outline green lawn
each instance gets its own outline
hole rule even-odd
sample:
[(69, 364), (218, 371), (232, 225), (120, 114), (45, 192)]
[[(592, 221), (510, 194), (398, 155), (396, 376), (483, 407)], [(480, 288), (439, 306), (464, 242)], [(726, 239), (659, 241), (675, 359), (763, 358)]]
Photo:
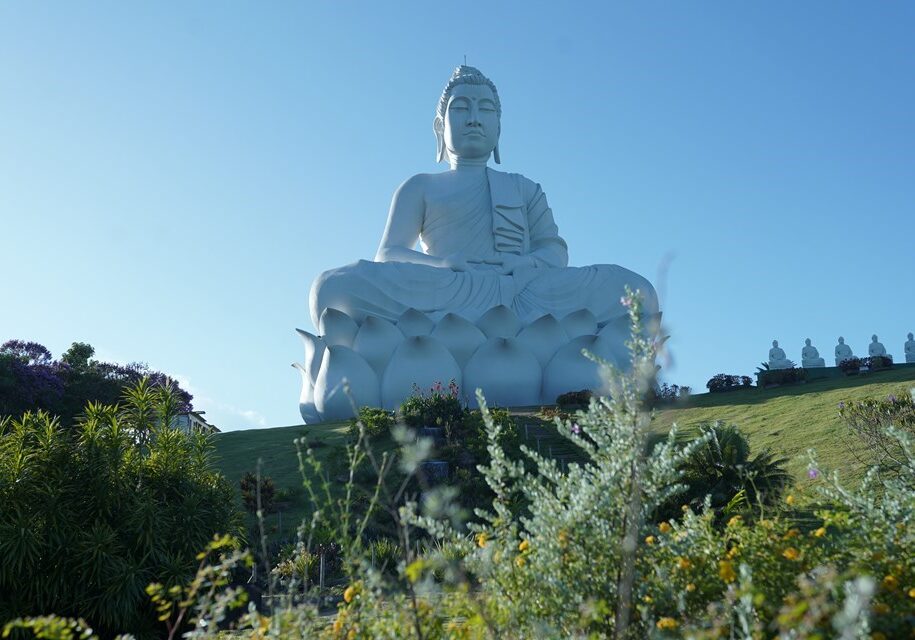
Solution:
[[(915, 367), (900, 367), (893, 370), (839, 379), (819, 380), (800, 385), (696, 395), (683, 404), (659, 411), (652, 426), (658, 430), (667, 430), (673, 422), (686, 429), (717, 420), (740, 427), (749, 437), (754, 451), (769, 447), (788, 459), (788, 467), (798, 480), (805, 477), (807, 448), (816, 449), (822, 468), (837, 470), (852, 481), (863, 473), (848, 448), (855, 445), (838, 419), (838, 402), (906, 393), (915, 385)], [(243, 473), (256, 470), (258, 459), (262, 460), (262, 473), (272, 478), (278, 490), (285, 490), (286, 496), (278, 502), (279, 512), (266, 517), (268, 531), (279, 538), (292, 537), (307, 506), (293, 440), (304, 437), (335, 479), (346, 471), (344, 448), (347, 438), (347, 425), (342, 422), (308, 426), (302, 425), (216, 434), (215, 441), (218, 464), (229, 481), (236, 487)], [(539, 429), (541, 449), (544, 454), (565, 455), (568, 448), (557, 435)], [(525, 424), (542, 424), (529, 409), (515, 412), (520, 428)], [(536, 438), (532, 436), (527, 444), (536, 449)]]

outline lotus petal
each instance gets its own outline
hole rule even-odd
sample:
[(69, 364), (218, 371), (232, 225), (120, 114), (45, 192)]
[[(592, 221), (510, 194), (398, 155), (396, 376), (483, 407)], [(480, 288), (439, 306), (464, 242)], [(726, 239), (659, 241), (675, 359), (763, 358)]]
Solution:
[(584, 335), (593, 335), (597, 334), (598, 328), (596, 317), (589, 309), (581, 309), (571, 313), (562, 318), (561, 323), (569, 338), (572, 339)]
[(541, 366), (533, 353), (516, 338), (490, 338), (476, 352), (467, 364), (464, 373), (464, 381), (471, 406), (477, 406), (476, 389), (481, 387), (488, 404), (496, 406), (532, 406), (540, 403), (542, 372)]
[(582, 350), (586, 350), (603, 359), (610, 361), (614, 354), (611, 348), (613, 343), (609, 340), (601, 340), (597, 335), (578, 336), (559, 349), (544, 370), (542, 392), (542, 403), (555, 403), (557, 397), (566, 392), (588, 389), (602, 395), (608, 392), (604, 379), (602, 378), (599, 365), (582, 354)]
[(326, 348), (326, 344), (323, 338), (300, 329), (296, 329), (303, 342), (305, 350), (304, 372), (308, 377), (313, 386), (317, 376)]
[(478, 347), (486, 341), (485, 335), (472, 323), (464, 318), (453, 313), (448, 313), (440, 320), (430, 336), (438, 340), (448, 348), (459, 366), (463, 369)]
[(395, 350), (382, 378), (381, 391), (382, 408), (395, 409), (413, 393), (414, 384), (425, 390), (436, 382), (446, 384), (453, 379), (459, 387), (462, 382), (461, 370), (454, 358), (445, 346), (438, 340), (429, 336), (412, 336), (406, 338)]
[(328, 308), (322, 313), (319, 324), (319, 329), (323, 336), (325, 343), (329, 346), (343, 346), (351, 348), (358, 329), (356, 322), (345, 313), (333, 308)]
[(305, 424), (315, 424), (321, 422), (321, 418), (317, 411), (313, 398), (313, 384), (307, 371), (305, 366), (298, 363), (293, 363), (293, 367), (300, 371), (302, 378), (302, 389), (299, 404), (300, 413)]
[(408, 308), (400, 317), (397, 322), (397, 326), (406, 337), (429, 335), (433, 329), (434, 323), (427, 315), (414, 308)]
[(375, 316), (367, 316), (358, 331), (353, 343), (353, 350), (360, 354), (372, 367), (380, 380), (394, 350), (404, 339), (403, 333), (389, 321)]
[(517, 340), (533, 353), (542, 368), (546, 366), (560, 347), (568, 342), (569, 338), (559, 321), (552, 314), (546, 314), (523, 329), (517, 336)]
[(515, 312), (505, 305), (499, 305), (487, 311), (477, 322), (477, 325), (486, 336), (487, 338), (500, 337), (507, 338), (516, 336), (520, 330), (522, 325)]
[[(319, 371), (314, 388), (314, 399), (317, 410), (325, 421), (345, 420), (354, 417), (353, 402), (359, 408), (366, 406), (376, 407), (380, 404), (378, 376), (369, 364), (358, 354), (350, 348), (339, 345), (333, 345), (328, 347)], [(348, 381), (352, 402), (344, 390), (343, 380)]]

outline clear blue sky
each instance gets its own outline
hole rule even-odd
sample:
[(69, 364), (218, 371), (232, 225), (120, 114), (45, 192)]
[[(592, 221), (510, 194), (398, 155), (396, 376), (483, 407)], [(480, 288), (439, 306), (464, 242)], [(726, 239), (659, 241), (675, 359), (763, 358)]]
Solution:
[(280, 2), (0, 3), (0, 337), (38, 340), (58, 355), (74, 340), (90, 342), (104, 360), (143, 360), (184, 380), (212, 421), (226, 429), (298, 423), (299, 375), (288, 365), (302, 355), (294, 327), (310, 328), (306, 295), (320, 271), (374, 255), (394, 188), (409, 175), (436, 170), (431, 122), (442, 85), (464, 56), (496, 81), (503, 101), (502, 167), (542, 183), (575, 265), (616, 262), (657, 281), (659, 268), (671, 257), (660, 291), (674, 357), (665, 377), (698, 390), (716, 372), (751, 374), (776, 337), (795, 361), (807, 336), (828, 360), (839, 334), (859, 353), (875, 331), (899, 361), (907, 332), (915, 329), (915, 5), (909, 2), (626, 3), (458, 3)]

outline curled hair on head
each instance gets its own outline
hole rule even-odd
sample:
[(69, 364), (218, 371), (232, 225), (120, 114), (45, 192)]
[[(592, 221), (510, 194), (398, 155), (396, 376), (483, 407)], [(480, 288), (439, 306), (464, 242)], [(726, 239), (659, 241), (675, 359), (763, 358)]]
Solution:
[(488, 86), (492, 91), (495, 103), (497, 115), (501, 118), (501, 104), (497, 89), (493, 82), (474, 67), (466, 65), (460, 65), (454, 71), (442, 94), (437, 106), (436, 116), (444, 120), (446, 112), (449, 98), (454, 87), (461, 84), (482, 85)]

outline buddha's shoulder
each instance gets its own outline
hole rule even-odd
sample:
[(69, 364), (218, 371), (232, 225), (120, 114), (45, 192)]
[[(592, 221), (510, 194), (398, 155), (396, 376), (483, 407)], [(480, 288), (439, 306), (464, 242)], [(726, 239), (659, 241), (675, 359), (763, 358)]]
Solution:
[(515, 183), (520, 191), (525, 194), (532, 194), (542, 189), (541, 188), (540, 184), (533, 180), (519, 173), (507, 172), (500, 171), (490, 168), (489, 171), (499, 177), (506, 180), (510, 180)]

